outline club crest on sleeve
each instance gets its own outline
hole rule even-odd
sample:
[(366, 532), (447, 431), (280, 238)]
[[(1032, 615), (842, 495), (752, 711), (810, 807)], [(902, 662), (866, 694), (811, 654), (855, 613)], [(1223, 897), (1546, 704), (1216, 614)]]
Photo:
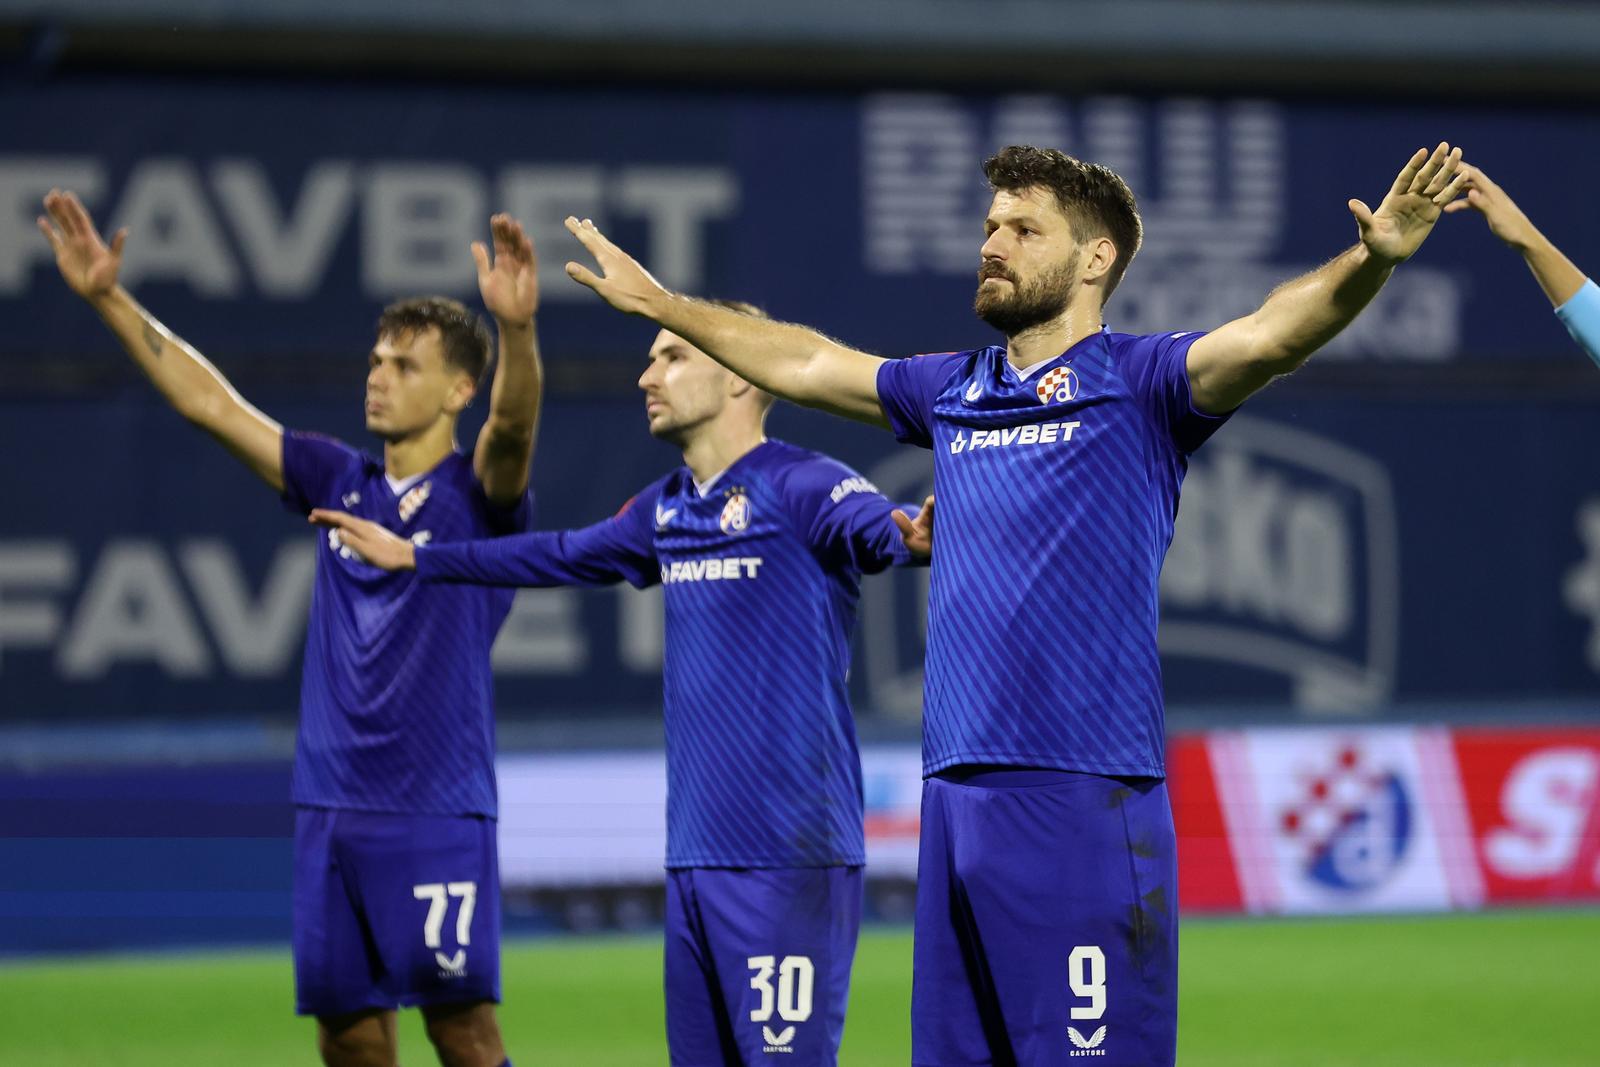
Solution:
[(719, 526), (724, 533), (733, 533), (743, 531), (748, 527), (751, 516), (751, 507), (749, 499), (744, 490), (741, 488), (732, 490), (722, 511), (719, 520)]
[(399, 517), (402, 522), (408, 522), (424, 504), (427, 500), (431, 492), (431, 479), (409, 489), (401, 498), (398, 505)]
[(1078, 394), (1079, 380), (1074, 370), (1069, 366), (1063, 366), (1051, 370), (1042, 377), (1036, 388), (1038, 398), (1041, 404), (1070, 402)]

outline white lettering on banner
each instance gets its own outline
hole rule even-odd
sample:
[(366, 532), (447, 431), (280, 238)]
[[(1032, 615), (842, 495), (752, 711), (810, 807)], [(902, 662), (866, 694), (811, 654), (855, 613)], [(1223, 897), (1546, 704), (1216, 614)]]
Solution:
[(1600, 498), (1590, 498), (1582, 503), (1576, 517), (1577, 530), (1584, 547), (1585, 557), (1565, 574), (1562, 590), (1566, 604), (1571, 611), (1588, 619), (1591, 627), (1585, 650), (1586, 661), (1593, 671), (1600, 674)]
[(76, 560), (69, 546), (59, 542), (15, 542), (0, 545), (0, 655), (8, 648), (50, 647), (62, 627), (62, 616), (56, 604), (48, 600), (28, 597), (27, 593), (44, 594), (60, 592), (76, 578)]
[(329, 160), (318, 162), (309, 169), (295, 207), (286, 212), (279, 210), (263, 167), (256, 160), (223, 160), (212, 169), (212, 181), (224, 215), (232, 220), (244, 258), (263, 294), (277, 299), (304, 299), (314, 294), (317, 282), (325, 273), (341, 231), (352, 210), (356, 188), (354, 166), (348, 161)]
[(315, 552), (302, 542), (284, 543), (276, 552), (257, 599), (251, 595), (236, 557), (226, 543), (217, 539), (182, 543), (178, 556), (202, 611), (216, 636), (217, 648), (232, 672), (244, 677), (269, 677), (280, 673), (291, 664), (302, 638), (309, 601), (308, 596), (315, 570)]
[(125, 247), (119, 280), (130, 288), (147, 279), (181, 279), (202, 296), (229, 296), (239, 289), (239, 268), (227, 245), (225, 235), (193, 164), (181, 159), (156, 159), (147, 161), (131, 174), (119, 209), (106, 228), (107, 233), (125, 226), (136, 236)]
[[(272, 678), (292, 669), (304, 637), (315, 571), (316, 543), (300, 537), (277, 546), (258, 588), (253, 590), (235, 549), (220, 538), (185, 540), (169, 546), (143, 539), (112, 540), (81, 566), (77, 548), (68, 540), (0, 541), (0, 659), (34, 649), (53, 657), (58, 677), (71, 683), (97, 680), (123, 665), (152, 664), (176, 678), (205, 678), (225, 672), (239, 678)], [(519, 589), (493, 649), (492, 664), (497, 674), (570, 675), (584, 672), (590, 661), (590, 630), (583, 625), (581, 594), (575, 589)], [(659, 671), (662, 644), (658, 617), (653, 640), (636, 619), (629, 630), (626, 619), (618, 644), (626, 667), (645, 674)]]
[[(1600, 756), (1588, 748), (1549, 749), (1524, 758), (1511, 770), (1501, 791), (1500, 808), (1507, 825), (1491, 831), (1484, 840), (1484, 856), (1497, 873), (1508, 878), (1525, 879), (1549, 878), (1569, 870), (1577, 860), (1591, 812), (1597, 806), (1596, 791), (1600, 784)], [(1600, 885), (1600, 870), (1592, 873), (1592, 884)]]
[(709, 581), (724, 581), (756, 578), (758, 569), (765, 561), (759, 557), (728, 557), (671, 562), (661, 566), (661, 584)]
[(451, 164), (388, 164), (374, 168), (364, 203), (362, 276), (366, 292), (383, 295), (454, 290), (459, 286), (463, 271), (463, 251), (483, 231), (487, 198), (481, 177), (472, 168)]
[(90, 578), (64, 642), (58, 650), (58, 668), (63, 676), (74, 679), (98, 678), (119, 661), (154, 661), (174, 677), (198, 677), (210, 673), (210, 655), (195, 617), (182, 596), (180, 583), (164, 550), (154, 542), (132, 541), (111, 544), (102, 554)]
[[(1107, 165), (1124, 177), (1138, 197), (1146, 235), (1139, 262), (1117, 292), (1116, 328), (1152, 334), (1187, 325), (1229, 321), (1253, 310), (1281, 279), (1313, 265), (1285, 263), (1280, 255), (1289, 216), (1289, 147), (1285, 120), (1278, 106), (1262, 100), (1209, 101), (1178, 97), (1148, 102), (1115, 96), (1077, 100), (1048, 96), (1011, 96), (984, 105), (936, 94), (885, 94), (868, 97), (862, 109), (862, 213), (865, 267), (873, 273), (971, 275), (977, 264), (981, 221), (991, 197), (979, 170), (983, 157), (1007, 144), (1044, 144)], [(1453, 273), (1410, 264), (1360, 318), (1325, 348), (1319, 358), (1372, 355), (1423, 362), (1449, 360), (1459, 351), (1464, 289)]]
[(41, 199), (53, 186), (77, 190), (108, 233), (125, 224), (132, 230), (123, 265), (123, 280), (179, 282), (206, 298), (235, 299), (247, 296), (247, 281), (269, 299), (308, 299), (324, 285), (335, 250), (353, 221), (358, 228), (359, 274), (366, 294), (377, 299), (422, 290), (466, 295), (475, 292), (475, 270), (466, 246), (483, 235), (491, 199), (522, 220), (540, 249), (544, 300), (585, 300), (581, 287), (552, 284), (563, 277), (562, 264), (581, 251), (562, 226), (564, 216), (644, 220), (647, 264), (666, 285), (689, 290), (704, 288), (706, 227), (736, 211), (741, 197), (738, 174), (728, 167), (644, 165), (618, 167), (509, 164), (493, 174), (450, 160), (360, 163), (344, 159), (313, 160), (282, 204), (259, 159), (221, 159), (205, 170), (193, 159), (158, 157), (135, 162), (122, 189), (107, 189), (106, 168), (94, 157), (0, 156), (0, 296), (21, 297), (36, 283), (36, 269), (53, 260), (33, 227)]

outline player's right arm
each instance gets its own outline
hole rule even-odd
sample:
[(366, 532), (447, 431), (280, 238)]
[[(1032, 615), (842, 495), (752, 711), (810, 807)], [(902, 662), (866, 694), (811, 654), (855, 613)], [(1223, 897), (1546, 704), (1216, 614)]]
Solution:
[(276, 491), (284, 490), (281, 426), (245, 401), (204, 356), (170, 332), (117, 282), (127, 230), (118, 231), (107, 246), (76, 194), (53, 190), (43, 201), (49, 218), (39, 217), (38, 225), (54, 251), (58, 267), (68, 286), (94, 308), (137, 364), (180, 414), (212, 435)]
[(682, 337), (743, 378), (774, 395), (804, 405), (884, 427), (890, 425), (877, 391), (877, 375), (884, 358), (855, 350), (803, 326), (756, 318), (666, 289), (636, 261), (604, 236), (589, 220), (566, 219), (566, 226), (596, 260), (601, 275), (576, 262), (565, 265), (568, 275), (596, 292), (613, 308), (650, 319), (663, 328)]
[(617, 515), (588, 527), (563, 531), (539, 531), (471, 541), (443, 542), (420, 547), (374, 522), (331, 509), (313, 509), (308, 517), (311, 522), (337, 531), (341, 542), (371, 565), (390, 571), (413, 570), (425, 581), (512, 587), (597, 586), (625, 581), (640, 588), (659, 582), (659, 568), (653, 542), (653, 521), (648, 500), (656, 499), (655, 493), (643, 493), (629, 501)]
[(1545, 235), (1537, 228), (1509, 195), (1477, 167), (1464, 165), (1467, 176), (1466, 196), (1445, 207), (1447, 213), (1473, 209), (1483, 215), (1492, 233), (1523, 257), (1535, 279), (1573, 336), (1596, 362), (1600, 364), (1600, 289)]

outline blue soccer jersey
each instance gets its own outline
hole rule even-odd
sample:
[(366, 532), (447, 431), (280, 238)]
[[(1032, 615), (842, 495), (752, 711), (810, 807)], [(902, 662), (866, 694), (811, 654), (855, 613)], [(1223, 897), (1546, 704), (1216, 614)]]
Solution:
[(925, 670), (924, 762), (927, 775), (958, 764), (1017, 765), (1119, 775), (1164, 774), (1163, 702), (1157, 642), (1159, 572), (1170, 541), (1187, 457), (1225, 420), (1195, 410), (1184, 362), (1197, 333), (1134, 336), (1101, 332), (1020, 377), (1001, 347), (888, 361), (878, 370), (878, 395), (897, 438), (933, 450), (938, 511)]
[(767, 441), (744, 455), (702, 494), (682, 467), (635, 495), (614, 518), (583, 529), (522, 535), (472, 544), (432, 545), (416, 551), (417, 574), (425, 579), (530, 586), (661, 583), (665, 588), (664, 702), (668, 768), (667, 867), (811, 867), (864, 863), (862, 781), (846, 686), (860, 575), (909, 559), (885, 498), (845, 465), (782, 442)]
[[(387, 573), (354, 556), (331, 530), (321, 532), (306, 646), (292, 788), (294, 803), (306, 806), (429, 815), (496, 815), (490, 649), (511, 604), (511, 591), (428, 585), (410, 573)], [(392, 489), (379, 460), (321, 435), (289, 432), (282, 436), (285, 505), (303, 514), (317, 507), (338, 509), (372, 521), (419, 544), (484, 538), (526, 529), (532, 526), (532, 496), (527, 492), (513, 508), (498, 508), (486, 498), (468, 456), (454, 452), (427, 474)]]

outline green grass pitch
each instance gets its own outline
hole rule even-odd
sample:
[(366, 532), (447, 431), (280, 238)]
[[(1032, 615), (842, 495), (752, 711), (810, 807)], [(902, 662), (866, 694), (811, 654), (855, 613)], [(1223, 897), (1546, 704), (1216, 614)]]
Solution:
[[(1341, 920), (1187, 921), (1183, 927), (1180, 1062), (1187, 1067), (1343, 1067), (1555, 1067), (1600, 1064), (1600, 912), (1527, 911), (1465, 916)], [(0, 962), (0, 1064), (59, 1067), (114, 1063), (123, 1067), (212, 1063), (249, 1067), (315, 1063), (310, 1021), (292, 1018), (290, 965), (283, 950)], [(513, 1057), (526, 1066), (623, 1067), (664, 1063), (658, 941), (645, 937), (518, 941), (506, 947), (504, 1027)], [(851, 1067), (909, 1063), (910, 933), (900, 929), (871, 929), (862, 936), (841, 1063)], [(415, 1013), (402, 1015), (402, 1062), (413, 1066), (434, 1063)]]

